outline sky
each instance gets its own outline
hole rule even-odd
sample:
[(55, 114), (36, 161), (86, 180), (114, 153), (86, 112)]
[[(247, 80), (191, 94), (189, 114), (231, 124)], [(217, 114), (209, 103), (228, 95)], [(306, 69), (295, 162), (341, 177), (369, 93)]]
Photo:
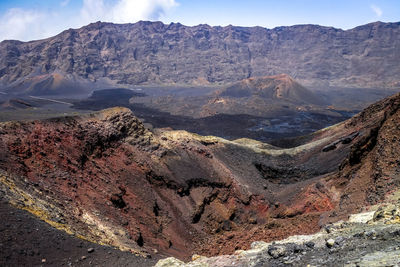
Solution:
[(344, 29), (344, 30), (375, 21), (400, 22), (400, 0), (0, 0), (0, 41), (7, 39), (15, 39), (24, 41), (41, 39), (53, 36), (69, 28), (78, 28), (93, 22), (99, 21), (119, 23), (132, 23), (142, 20), (161, 21), (165, 23), (178, 22), (189, 26), (204, 24), (225, 26), (230, 24), (238, 26), (261, 26), (270, 28), (300, 24), (316, 24)]

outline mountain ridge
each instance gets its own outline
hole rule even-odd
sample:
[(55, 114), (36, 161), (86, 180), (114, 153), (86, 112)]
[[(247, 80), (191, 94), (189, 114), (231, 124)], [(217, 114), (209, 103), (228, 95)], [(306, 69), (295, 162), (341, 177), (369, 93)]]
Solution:
[(390, 23), (376, 22), (345, 30), (316, 25), (305, 25), (285, 26), (269, 29), (261, 27), (211, 26), (207, 25), (187, 26), (178, 23), (164, 24), (160, 22), (141, 21), (133, 24), (93, 23), (78, 29), (70, 29), (47, 39), (25, 42), (7, 40), (0, 43), (0, 84), (7, 89), (29, 77), (57, 72), (85, 80), (95, 82), (105, 79), (112, 84), (126, 85), (177, 84), (224, 84), (256, 76), (263, 76), (287, 73), (306, 86), (318, 86), (395, 87), (400, 84), (398, 61), (400, 57), (399, 47), (400, 43), (400, 23)]

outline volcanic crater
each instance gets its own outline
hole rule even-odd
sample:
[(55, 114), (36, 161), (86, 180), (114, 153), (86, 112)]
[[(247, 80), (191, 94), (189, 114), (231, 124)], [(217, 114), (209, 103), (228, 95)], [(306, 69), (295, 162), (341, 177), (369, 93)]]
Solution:
[(290, 235), (313, 233), (326, 223), (336, 221), (369, 205), (378, 203), (399, 186), (400, 178), (398, 157), (400, 129), (398, 125), (400, 98), (399, 93), (372, 105), (351, 119), (300, 138), (292, 148), (281, 148), (250, 139), (226, 140), (222, 138), (166, 129), (149, 129), (127, 108), (111, 108), (90, 114), (35, 121), (0, 123), (0, 189), (4, 198), (14, 206), (27, 210), (56, 228), (86, 240), (119, 248), (143, 256), (173, 256), (187, 261), (194, 253), (210, 256), (231, 253), (239, 249), (247, 249), (253, 241), (282, 239)]

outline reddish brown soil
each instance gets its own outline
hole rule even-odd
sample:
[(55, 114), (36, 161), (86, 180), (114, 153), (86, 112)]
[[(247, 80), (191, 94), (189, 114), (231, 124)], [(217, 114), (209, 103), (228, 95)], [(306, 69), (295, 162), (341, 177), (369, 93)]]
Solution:
[(255, 225), (247, 225), (237, 230), (231, 231), (226, 231), (220, 234), (202, 240), (197, 245), (196, 253), (200, 255), (212, 256), (232, 254), (236, 250), (240, 249), (244, 250), (249, 249), (252, 242), (261, 240), (266, 242), (283, 239), (296, 234), (308, 234), (315, 233), (319, 227), (320, 213), (313, 213), (311, 214), (301, 215), (294, 218), (284, 218), (280, 219), (272, 218), (268, 219), (268, 223), (264, 223), (257, 226)]

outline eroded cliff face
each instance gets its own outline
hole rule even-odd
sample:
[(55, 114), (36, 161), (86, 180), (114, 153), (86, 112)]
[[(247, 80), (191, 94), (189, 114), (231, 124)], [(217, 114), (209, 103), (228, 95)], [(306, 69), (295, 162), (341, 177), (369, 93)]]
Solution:
[(304, 85), (325, 85), (349, 87), (394, 87), (399, 85), (399, 23), (386, 23), (376, 22), (345, 31), (338, 29), (313, 25), (301, 25), (268, 29), (260, 27), (213, 27), (206, 25), (190, 27), (174, 23), (167, 25), (160, 22), (141, 22), (133, 24), (115, 24), (98, 22), (78, 29), (69, 29), (52, 38), (30, 42), (4, 41), (0, 44), (0, 81), (3, 87), (21, 91), (41, 91), (44, 86), (48, 86), (50, 91), (55, 88), (62, 87), (72, 91), (82, 90), (84, 81), (96, 81), (129, 85), (146, 84), (225, 84), (251, 77), (286, 73), (294, 77)]
[(249, 139), (230, 141), (214, 137), (204, 137), (181, 131), (155, 130), (151, 132), (126, 108), (113, 108), (89, 115), (28, 122), (9, 122), (0, 124), (0, 182), (1, 194), (12, 203), (33, 213), (54, 226), (86, 239), (142, 254), (156, 252), (186, 259), (195, 252), (204, 255), (227, 254), (250, 246), (251, 242), (260, 240), (269, 241), (284, 238), (290, 235), (317, 232), (321, 224), (339, 219), (367, 205), (377, 203), (398, 186), (399, 176), (397, 140), (399, 115), (398, 110), (400, 95), (396, 95), (372, 106), (350, 120), (315, 133), (305, 138), (307, 142), (295, 148), (283, 149)]
[(399, 115), (400, 101), (399, 94), (385, 99), (369, 107), (348, 122), (346, 127), (357, 129), (361, 135), (356, 142), (351, 148), (350, 152), (340, 166), (338, 172), (327, 180), (341, 192), (341, 196), (335, 214), (344, 214), (353, 213), (359, 211), (362, 207), (361, 203), (368, 205), (373, 205), (382, 202), (386, 196), (398, 190), (400, 179), (399, 142), (398, 137), (400, 133), (399, 123), (400, 119)]

